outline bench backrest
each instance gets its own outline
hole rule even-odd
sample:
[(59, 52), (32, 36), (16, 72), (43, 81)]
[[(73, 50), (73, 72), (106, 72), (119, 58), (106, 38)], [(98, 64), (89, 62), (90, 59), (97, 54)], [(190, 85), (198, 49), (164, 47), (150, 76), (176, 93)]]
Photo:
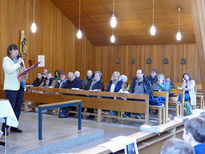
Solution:
[[(146, 114), (149, 110), (148, 111), (149, 105), (149, 96), (147, 95), (129, 94), (125, 94), (106, 92), (93, 91), (79, 90), (64, 89), (50, 88), (46, 88), (28, 87), (27, 90), (30, 91), (36, 91), (34, 92), (26, 92), (24, 98), (24, 100), (30, 100), (38, 102), (47, 103), (51, 103), (59, 101), (67, 100), (80, 99), (82, 100), (82, 107), (101, 109), (109, 110), (124, 111), (124, 112), (141, 113)], [(126, 100), (122, 99), (124, 98), (128, 99)], [(136, 99), (134, 100), (128, 100), (130, 99)], [(65, 95), (68, 94), (70, 95)], [(86, 97), (89, 96), (91, 97)], [(116, 99), (111, 99), (114, 98)], [(138, 101), (141, 100), (143, 101)]]

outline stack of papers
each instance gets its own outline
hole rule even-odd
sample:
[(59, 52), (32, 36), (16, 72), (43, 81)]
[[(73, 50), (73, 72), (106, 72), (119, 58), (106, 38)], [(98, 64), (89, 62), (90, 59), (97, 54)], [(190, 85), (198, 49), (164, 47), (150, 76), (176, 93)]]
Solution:
[[(125, 149), (126, 145), (132, 142), (136, 142), (137, 141), (133, 138), (124, 136), (117, 136), (119, 137), (112, 138), (111, 141), (98, 145), (99, 146), (100, 146), (104, 147), (108, 149), (114, 153), (120, 150)], [(137, 149), (136, 150), (135, 148), (136, 154), (140, 154), (139, 153)]]
[(192, 109), (192, 114), (195, 115), (205, 115), (205, 110), (201, 109), (194, 109), (193, 111)]
[(175, 121), (184, 122), (188, 120), (189, 120), (190, 117), (188, 116), (175, 116), (174, 119)]

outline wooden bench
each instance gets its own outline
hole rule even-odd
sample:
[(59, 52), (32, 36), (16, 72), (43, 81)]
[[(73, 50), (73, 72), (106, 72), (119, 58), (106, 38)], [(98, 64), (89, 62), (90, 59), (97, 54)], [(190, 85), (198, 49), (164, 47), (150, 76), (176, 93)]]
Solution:
[[(45, 88), (29, 87), (28, 86), (27, 91), (36, 91), (34, 92), (26, 92), (24, 98), (25, 101), (31, 101), (45, 103), (52, 103), (60, 101), (72, 100), (75, 99), (82, 99), (82, 107), (89, 108), (93, 108), (97, 109), (97, 114), (89, 113), (85, 113), (83, 114), (97, 115), (97, 121), (101, 121), (103, 116), (104, 117), (110, 117), (121, 118), (117, 116), (102, 115), (102, 109), (106, 110), (123, 111), (123, 112), (140, 113), (145, 114), (145, 122), (148, 123), (149, 115), (149, 100), (148, 95), (128, 94), (124, 94), (107, 92), (103, 92), (80, 90), (61, 89), (53, 88)], [(151, 109), (155, 109), (159, 110), (158, 121), (159, 125), (161, 123), (167, 122), (168, 112), (168, 107), (167, 103), (165, 103), (165, 107), (152, 106)], [(166, 92), (154, 92), (155, 96), (158, 96), (165, 97), (166, 102), (167, 102), (168, 97)], [(113, 99), (107, 99), (103, 97), (105, 97), (125, 98), (129, 100), (125, 100)], [(128, 99), (133, 99), (144, 100), (144, 102), (140, 101), (136, 101), (130, 100)], [(70, 95), (59, 95), (61, 94), (72, 94)], [(87, 96), (97, 96), (95, 97), (85, 97)], [(37, 92), (39, 93), (34, 93)]]
[(164, 91), (156, 92), (158, 91), (153, 91), (153, 96), (158, 97), (164, 97), (165, 99), (165, 104), (162, 106), (150, 105), (150, 109), (154, 110), (158, 110), (158, 123), (159, 125), (168, 121), (168, 101), (169, 93)]
[[(129, 94), (125, 94), (106, 92), (93, 91), (79, 90), (62, 89), (52, 88), (44, 88), (28, 87), (27, 90), (30, 91), (41, 91), (46, 93), (25, 92), (24, 100), (31, 100), (36, 102), (47, 103), (62, 101), (66, 101), (70, 100), (81, 99), (82, 101), (82, 107), (89, 108), (97, 109), (97, 121), (101, 122), (102, 118), (102, 109), (105, 110), (112, 110), (116, 111), (125, 112), (138, 113), (145, 114), (145, 123), (149, 123), (149, 96), (147, 95)], [(126, 98), (127, 100), (113, 99), (109, 99), (106, 97)], [(61, 95), (63, 94), (71, 94), (69, 95)], [(144, 100), (142, 101), (136, 101), (138, 100)], [(129, 100), (130, 99), (136, 99), (134, 100)]]
[[(181, 93), (182, 97), (182, 102), (177, 102), (179, 101), (175, 102), (169, 102), (169, 106), (175, 106), (176, 114), (176, 116), (180, 116), (179, 115), (183, 116), (184, 114), (184, 100), (185, 94), (184, 90), (178, 89), (170, 89), (170, 93), (173, 94), (179, 94), (180, 95)], [(168, 109), (171, 110), (173, 109)]]

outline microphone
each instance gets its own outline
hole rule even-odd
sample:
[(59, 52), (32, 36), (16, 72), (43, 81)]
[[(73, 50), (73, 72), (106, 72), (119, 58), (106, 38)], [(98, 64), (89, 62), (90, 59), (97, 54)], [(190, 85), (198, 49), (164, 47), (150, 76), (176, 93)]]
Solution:
[[(17, 60), (20, 58), (22, 57), (19, 55), (17, 55)], [(23, 63), (21, 61), (20, 65), (23, 67)]]

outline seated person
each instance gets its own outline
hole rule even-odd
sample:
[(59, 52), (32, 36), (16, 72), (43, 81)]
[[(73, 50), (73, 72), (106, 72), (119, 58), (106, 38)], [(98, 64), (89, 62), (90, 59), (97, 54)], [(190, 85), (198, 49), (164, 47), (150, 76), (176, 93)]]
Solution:
[(164, 81), (166, 82), (170, 85), (170, 89), (175, 89), (174, 83), (172, 82), (170, 78), (168, 78)]
[[(89, 82), (85, 88), (87, 90), (91, 90), (104, 91), (104, 84), (101, 80), (102, 74), (100, 71), (96, 71), (93, 79), (89, 81)], [(87, 111), (91, 113), (94, 113), (94, 109), (88, 108)], [(88, 118), (93, 119), (94, 117), (95, 116), (89, 115)]]
[(144, 78), (144, 74), (143, 70), (139, 69), (138, 69), (136, 73), (136, 77), (134, 78), (133, 78), (130, 90), (130, 93), (143, 94), (149, 94), (147, 95), (152, 96), (152, 88), (151, 83), (145, 76)]
[(122, 87), (118, 93), (129, 93), (127, 89), (128, 87), (128, 83), (127, 82), (123, 82)]
[[(185, 74), (184, 72), (183, 77), (182, 89), (185, 90), (185, 101), (191, 100), (191, 105), (196, 105), (196, 101), (195, 86), (195, 82), (192, 78), (190, 74), (186, 73)], [(182, 99), (181, 97), (180, 99)]]
[(63, 73), (59, 70), (56, 70), (54, 73), (54, 79), (58, 82), (59, 79), (60, 81), (60, 74)]
[[(141, 94), (148, 94), (151, 102), (152, 94), (152, 88), (151, 83), (145, 76), (144, 78), (144, 73), (142, 69), (138, 69), (136, 73), (136, 77), (134, 78), (133, 78), (130, 90), (130, 93)], [(140, 115), (138, 114), (136, 114), (136, 118), (140, 118)], [(126, 116), (130, 117), (131, 116), (130, 112), (128, 115), (126, 112)]]
[(56, 88), (65, 89), (66, 87), (66, 85), (67, 81), (64, 73), (61, 73), (60, 76), (60, 80), (58, 80), (56, 87)]
[(170, 86), (166, 81), (165, 83), (165, 79), (164, 74), (159, 74), (158, 77), (158, 81), (152, 85), (152, 89), (154, 90), (161, 91), (165, 91), (169, 92), (170, 88)]
[[(67, 81), (66, 77), (64, 73), (61, 73), (60, 76), (60, 80), (58, 80), (56, 87), (56, 88), (65, 89), (66, 89)], [(63, 107), (65, 108), (60, 108), (58, 113), (58, 117), (61, 118), (65, 118), (69, 117), (69, 108), (67, 107)]]
[(52, 76), (51, 72), (48, 71), (46, 75), (46, 77), (42, 83), (41, 83), (39, 87), (44, 87), (55, 88), (56, 86), (56, 81)]
[(128, 79), (126, 75), (121, 75), (120, 78), (122, 81), (128, 84), (127, 90), (129, 90), (130, 86), (129, 88), (129, 85), (127, 81)]
[(79, 71), (75, 71), (74, 73), (76, 77), (76, 78), (80, 78), (80, 72)]
[(184, 129), (183, 140), (184, 138), (185, 142), (190, 143), (194, 149), (195, 153), (196, 154), (204, 154), (205, 152), (205, 119), (201, 117), (195, 117), (197, 118), (193, 118), (185, 122)]
[(44, 69), (42, 74), (43, 78), (46, 78), (46, 73), (47, 75), (48, 69), (46, 68)]
[(194, 154), (194, 150), (189, 143), (187, 143), (182, 140), (175, 138), (171, 138), (173, 139), (170, 139), (165, 142), (164, 143), (161, 150), (161, 154)]
[(83, 84), (83, 89), (85, 89), (88, 85), (89, 82), (91, 82), (89, 81), (93, 79), (93, 75), (92, 70), (88, 70), (87, 73), (87, 77), (85, 77), (82, 84)]
[[(111, 79), (108, 84), (106, 91), (109, 92), (119, 92), (122, 86), (123, 81), (121, 80), (120, 79), (120, 73), (116, 71), (112, 74), (112, 75)], [(108, 114), (110, 115), (116, 115), (117, 112), (115, 111), (113, 111)], [(113, 97), (109, 97), (107, 98), (111, 98)]]
[(112, 75), (111, 79), (108, 84), (108, 86), (106, 90), (106, 91), (111, 92), (119, 92), (121, 88), (123, 81), (118, 79), (120, 79), (120, 73), (116, 71), (112, 74)]
[(154, 67), (151, 71), (150, 75), (151, 76), (147, 77), (150, 81), (152, 85), (155, 83), (157, 83), (158, 79), (157, 78), (157, 71)]
[(35, 88), (36, 87), (40, 86), (40, 85), (43, 81), (44, 80), (42, 75), (39, 71), (37, 74), (37, 77), (32, 84)]
[(76, 78), (75, 74), (73, 72), (69, 72), (68, 75), (68, 79), (66, 85), (66, 89), (68, 89), (77, 88), (82, 89), (82, 81)]
[(121, 75), (120, 78), (120, 80), (124, 81), (122, 82), (127, 82), (128, 79), (126, 75)]
[(94, 77), (92, 81), (91, 79), (87, 85), (88, 86), (84, 88), (87, 90), (97, 90), (104, 91), (104, 84), (101, 80), (102, 74), (100, 71), (96, 71)]

